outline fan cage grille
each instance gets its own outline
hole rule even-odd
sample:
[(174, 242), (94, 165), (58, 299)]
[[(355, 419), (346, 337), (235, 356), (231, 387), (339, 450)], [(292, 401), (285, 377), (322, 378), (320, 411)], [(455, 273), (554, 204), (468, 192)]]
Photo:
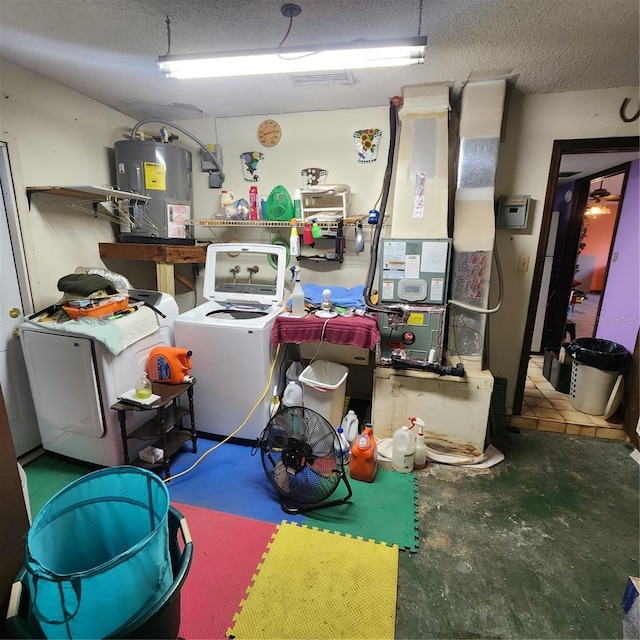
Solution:
[(342, 464), (340, 447), (336, 432), (330, 423), (318, 413), (305, 407), (285, 407), (272, 417), (262, 434), (259, 443), (262, 463), (267, 477), (272, 485), (281, 496), (299, 504), (316, 504), (325, 500), (334, 492), (340, 482), (341, 474), (338, 467)]

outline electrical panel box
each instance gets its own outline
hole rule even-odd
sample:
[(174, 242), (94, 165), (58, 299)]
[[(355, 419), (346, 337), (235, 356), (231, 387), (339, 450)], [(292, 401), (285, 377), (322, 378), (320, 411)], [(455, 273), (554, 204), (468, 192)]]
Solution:
[(527, 227), (530, 202), (530, 195), (504, 195), (499, 197), (496, 212), (496, 228), (513, 229), (524, 229)]
[(379, 298), (382, 303), (394, 302), (431, 305), (445, 304), (448, 291), (451, 245), (451, 239), (384, 239), (382, 245), (379, 294)]
[[(201, 171), (217, 171), (218, 169), (207, 153), (201, 148)], [(222, 167), (223, 160), (222, 155), (222, 148), (220, 144), (206, 144), (207, 150), (212, 154), (218, 163), (219, 167)]]

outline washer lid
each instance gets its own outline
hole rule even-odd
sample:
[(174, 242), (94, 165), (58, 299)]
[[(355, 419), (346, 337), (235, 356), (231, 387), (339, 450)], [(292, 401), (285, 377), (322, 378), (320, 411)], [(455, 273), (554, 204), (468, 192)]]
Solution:
[[(203, 294), (205, 298), (223, 305), (270, 306), (283, 304), (283, 300), (286, 266), (286, 248), (280, 245), (240, 243), (239, 242), (210, 244), (207, 250), (203, 287)], [(270, 262), (278, 263), (275, 272)]]

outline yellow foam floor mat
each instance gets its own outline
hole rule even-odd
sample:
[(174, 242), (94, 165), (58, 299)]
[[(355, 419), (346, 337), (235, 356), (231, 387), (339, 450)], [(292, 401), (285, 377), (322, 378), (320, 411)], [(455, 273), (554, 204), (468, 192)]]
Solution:
[(259, 639), (393, 639), (395, 634), (395, 617), (398, 569), (398, 545), (391, 546), (283, 521), (276, 531), (251, 586), (247, 590), (247, 598), (240, 603), (241, 611), (234, 616), (234, 626), (226, 632), (228, 637), (240, 640)]

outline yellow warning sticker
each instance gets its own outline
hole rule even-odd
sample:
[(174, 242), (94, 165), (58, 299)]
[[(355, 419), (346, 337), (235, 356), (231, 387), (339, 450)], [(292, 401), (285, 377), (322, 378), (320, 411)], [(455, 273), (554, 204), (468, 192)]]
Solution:
[(410, 313), (406, 323), (409, 325), (423, 325), (424, 323), (424, 314), (422, 313)]
[(159, 190), (166, 191), (166, 172), (165, 167), (162, 163), (144, 162), (144, 172), (145, 188), (148, 190)]

